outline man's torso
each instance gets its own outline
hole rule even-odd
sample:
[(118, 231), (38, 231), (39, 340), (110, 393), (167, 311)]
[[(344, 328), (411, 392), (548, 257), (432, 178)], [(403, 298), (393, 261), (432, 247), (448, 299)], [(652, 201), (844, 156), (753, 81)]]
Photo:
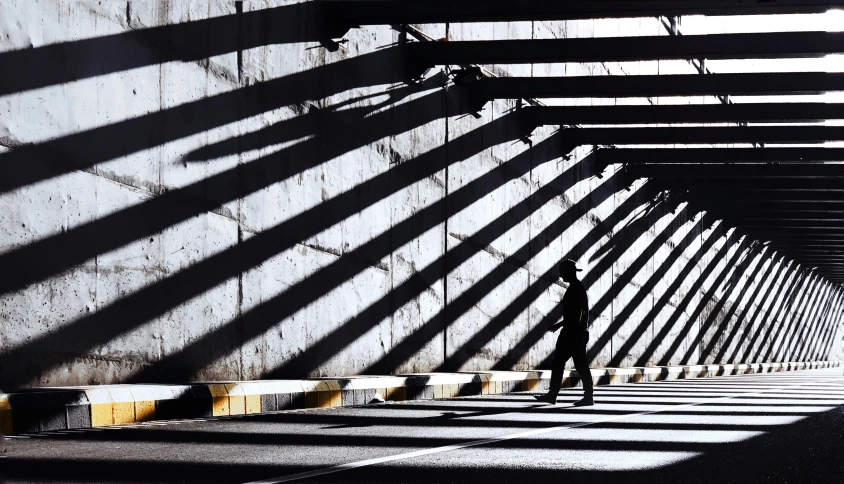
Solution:
[(580, 281), (572, 281), (563, 298), (563, 317), (564, 323), (561, 334), (581, 334), (587, 331), (588, 315), (588, 300), (585, 289)]

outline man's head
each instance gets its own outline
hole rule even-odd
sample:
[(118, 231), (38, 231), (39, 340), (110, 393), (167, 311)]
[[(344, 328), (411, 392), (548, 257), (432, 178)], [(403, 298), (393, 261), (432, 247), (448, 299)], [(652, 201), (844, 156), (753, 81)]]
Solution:
[(582, 269), (577, 268), (575, 261), (570, 259), (566, 259), (560, 262), (559, 267), (560, 276), (565, 282), (570, 282), (577, 279), (577, 272), (582, 271)]

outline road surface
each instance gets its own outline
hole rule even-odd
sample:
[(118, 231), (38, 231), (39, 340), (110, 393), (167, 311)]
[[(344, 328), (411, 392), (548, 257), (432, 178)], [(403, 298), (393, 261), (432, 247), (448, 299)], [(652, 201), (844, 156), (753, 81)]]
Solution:
[(4, 465), (8, 482), (119, 483), (233, 483), (328, 482), (335, 483), (466, 482), (517, 483), (562, 482), (844, 482), (844, 379), (840, 368), (824, 370), (711, 378), (596, 387), (596, 407), (573, 408), (570, 404), (581, 397), (578, 389), (563, 390), (555, 407), (535, 402), (530, 394), (467, 397), (444, 400), (396, 402), (356, 407), (303, 410), (205, 420), (139, 424), (118, 428), (67, 431), (6, 439), (8, 458)]

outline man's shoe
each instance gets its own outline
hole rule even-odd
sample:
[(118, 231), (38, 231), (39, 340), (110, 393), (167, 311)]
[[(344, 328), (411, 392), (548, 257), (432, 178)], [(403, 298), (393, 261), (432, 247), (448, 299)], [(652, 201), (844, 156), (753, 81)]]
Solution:
[(553, 405), (557, 403), (556, 400), (556, 395), (544, 394), (540, 396), (534, 394), (534, 398), (539, 401), (542, 402)]
[(594, 401), (592, 396), (585, 396), (580, 400), (578, 401), (573, 404), (575, 407), (592, 406), (594, 405)]

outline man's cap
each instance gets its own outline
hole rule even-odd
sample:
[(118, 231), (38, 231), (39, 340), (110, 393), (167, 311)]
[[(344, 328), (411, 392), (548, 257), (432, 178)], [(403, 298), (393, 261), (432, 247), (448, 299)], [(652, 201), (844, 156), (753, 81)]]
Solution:
[(565, 259), (560, 262), (559, 266), (561, 271), (566, 269), (569, 270), (576, 271), (578, 272), (583, 270), (579, 268), (578, 268), (575, 261), (570, 259)]

